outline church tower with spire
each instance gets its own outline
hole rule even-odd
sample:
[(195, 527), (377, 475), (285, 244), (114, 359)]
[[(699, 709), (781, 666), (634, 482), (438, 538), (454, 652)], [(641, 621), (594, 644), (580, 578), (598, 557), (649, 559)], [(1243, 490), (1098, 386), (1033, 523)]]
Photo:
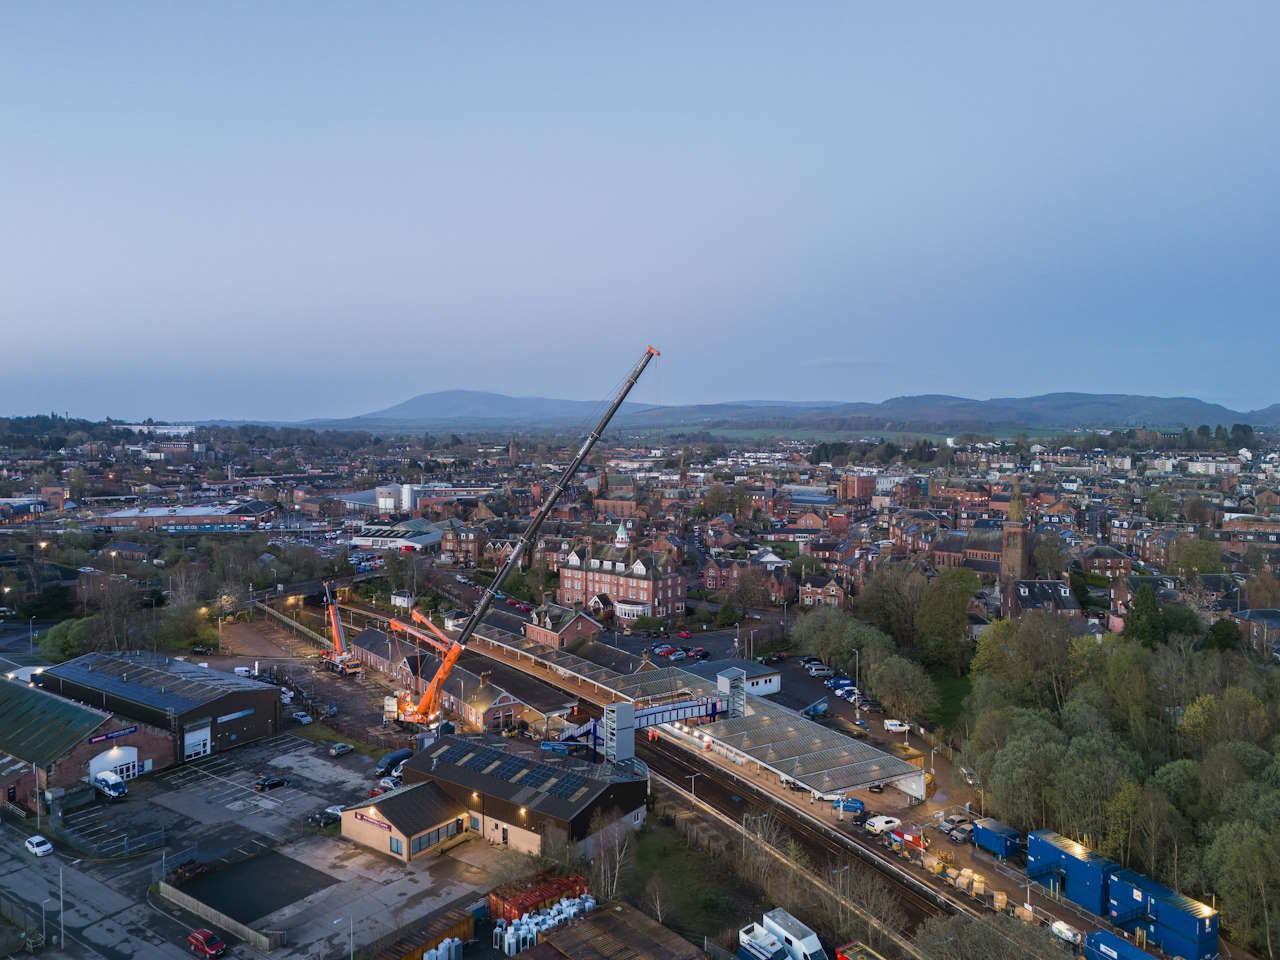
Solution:
[(1000, 576), (1002, 592), (1006, 597), (1010, 595), (1017, 580), (1026, 579), (1029, 567), (1029, 537), (1026, 519), (1026, 512), (1019, 482), (1015, 480), (1011, 497), (1007, 518), (1003, 526), (1002, 549)]

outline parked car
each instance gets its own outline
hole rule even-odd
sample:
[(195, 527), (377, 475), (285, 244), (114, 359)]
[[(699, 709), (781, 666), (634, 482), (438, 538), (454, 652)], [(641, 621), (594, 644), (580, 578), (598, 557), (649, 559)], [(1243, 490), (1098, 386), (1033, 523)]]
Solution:
[(869, 725), (867, 721), (863, 719), (859, 718), (853, 721), (854, 725), (860, 728), (865, 731), (869, 731)]
[(863, 700), (861, 705), (862, 709), (872, 712), (883, 712), (883, 707), (880, 701), (873, 698), (868, 698)]
[(693, 657), (698, 660), (706, 660), (710, 658), (710, 653), (705, 649), (701, 647), (695, 647), (693, 650)]
[(811, 664), (821, 664), (822, 662), (821, 658), (815, 655), (804, 655), (799, 658), (800, 663), (806, 667)]
[(388, 791), (398, 789), (402, 784), (400, 777), (391, 776), (381, 778), (378, 785)]
[(206, 645), (194, 645), (192, 648), (192, 653), (198, 655), (208, 655), (214, 653), (214, 648)]
[(275, 776), (264, 775), (259, 777), (255, 782), (255, 791), (263, 792), (286, 786), (288, 782), (286, 778)]
[(865, 805), (862, 800), (852, 797), (842, 797), (833, 801), (833, 810), (839, 811), (842, 807), (845, 813), (861, 813), (865, 811)]
[(764, 658), (764, 663), (770, 665), (775, 665), (781, 663), (787, 658), (785, 653), (778, 652), (769, 655)]
[(401, 748), (383, 756), (373, 770), (373, 776), (380, 777), (388, 775), (398, 766), (413, 755), (413, 750), (406, 748)]
[(949, 834), (954, 830), (962, 825), (971, 823), (971, 819), (963, 815), (951, 815), (940, 821), (937, 826), (938, 831), (945, 835)]
[(25, 841), (24, 845), (29, 853), (37, 857), (43, 857), (53, 853), (53, 847), (49, 840), (38, 834), (30, 837)]
[(948, 837), (951, 842), (958, 844), (967, 845), (972, 844), (973, 832), (973, 827), (972, 823), (962, 823), (948, 833)]
[(378, 784), (371, 787), (367, 793), (370, 798), (379, 796), (387, 792), (388, 789)]
[(910, 725), (904, 721), (893, 719), (884, 719), (883, 724), (884, 730), (889, 733), (905, 733), (909, 731)]
[(884, 792), (884, 784), (880, 783), (873, 783), (867, 787), (867, 790), (872, 793), (880, 794)]
[(686, 630), (682, 630), (678, 633), (678, 637), (683, 640), (687, 640), (691, 638), (690, 633)]
[(226, 951), (227, 945), (218, 935), (208, 928), (199, 928), (191, 931), (188, 935), (187, 940), (190, 950), (195, 953), (208, 957), (215, 957), (222, 956)]
[(396, 778), (401, 778), (403, 770), (408, 758), (406, 758), (395, 765), (392, 769), (390, 775)]
[(320, 827), (325, 827), (340, 822), (343, 808), (341, 805), (333, 805), (311, 815), (309, 819), (312, 823)]
[(313, 721), (309, 714), (303, 711), (298, 711), (291, 715), (294, 720), (301, 725), (310, 725)]
[(344, 743), (335, 743), (330, 748), (328, 752), (331, 757), (339, 757), (352, 752), (354, 748), (350, 744)]
[(967, 767), (962, 766), (959, 770), (961, 776), (964, 780), (966, 784), (972, 787), (977, 787), (981, 785), (980, 780), (975, 771)]
[(856, 687), (849, 686), (841, 689), (837, 691), (837, 695), (850, 703), (857, 703), (860, 696), (859, 692)]
[(870, 833), (877, 835), (885, 833), (897, 828), (901, 825), (901, 820), (895, 817), (882, 815), (868, 819), (865, 824), (865, 829)]
[(808, 671), (811, 677), (820, 678), (833, 676), (833, 672), (831, 668), (823, 665), (810, 665)]
[(826, 680), (823, 684), (827, 687), (834, 690), (853, 685), (852, 679), (846, 676), (840, 675), (836, 675)]
[(677, 649), (669, 653), (669, 659), (672, 661), (677, 661), (685, 659), (688, 655), (682, 650)]

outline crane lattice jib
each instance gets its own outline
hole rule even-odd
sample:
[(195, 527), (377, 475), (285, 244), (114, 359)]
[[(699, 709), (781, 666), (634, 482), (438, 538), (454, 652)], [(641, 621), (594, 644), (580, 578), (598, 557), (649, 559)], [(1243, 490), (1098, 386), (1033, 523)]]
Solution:
[(325, 596), (326, 609), (330, 624), (332, 634), (333, 654), (335, 658), (345, 657), (347, 653), (345, 638), (337, 604), (332, 600), (330, 585), (327, 581), (323, 583)]
[(631, 372), (596, 426), (586, 438), (579, 450), (555, 483), (501, 568), (485, 590), (459, 636), (445, 655), (439, 669), (421, 698), (416, 712), (419, 716), (430, 717), (435, 713), (444, 681), (477, 627), (491, 607), (497, 594), (510, 572), (518, 566), (523, 555), (530, 547), (543, 523), (570, 482), (651, 360), (660, 354), (654, 347), (648, 346), (645, 353)]

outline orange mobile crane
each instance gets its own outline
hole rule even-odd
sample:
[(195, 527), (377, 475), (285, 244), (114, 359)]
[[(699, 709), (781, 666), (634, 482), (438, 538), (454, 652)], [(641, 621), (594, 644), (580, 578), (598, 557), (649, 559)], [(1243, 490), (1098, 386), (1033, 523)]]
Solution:
[(628, 376), (610, 405), (554, 485), (523, 533), (509, 556), (481, 597), (456, 640), (449, 637), (415, 609), (412, 618), (437, 636), (432, 637), (393, 619), (390, 626), (426, 641), (441, 654), (441, 663), (418, 702), (412, 705), (407, 696), (400, 704), (397, 713), (401, 719), (411, 722), (431, 723), (440, 712), (440, 697), (444, 683), (477, 627), (492, 605), (497, 594), (510, 572), (518, 566), (523, 555), (531, 546), (547, 516), (618, 410), (648, 364), (660, 352), (650, 346)]
[(332, 649), (322, 653), (322, 660), (325, 667), (342, 675), (354, 675), (360, 673), (360, 663), (348, 652), (341, 620), (337, 604), (332, 597), (330, 583), (326, 581), (324, 587), (326, 610), (330, 625), (332, 640)]

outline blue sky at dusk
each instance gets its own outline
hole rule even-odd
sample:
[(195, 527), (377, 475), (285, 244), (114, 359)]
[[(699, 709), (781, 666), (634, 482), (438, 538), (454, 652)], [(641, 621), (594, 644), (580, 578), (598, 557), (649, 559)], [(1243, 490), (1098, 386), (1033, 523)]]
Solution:
[(1279, 5), (1135, 3), (1114, 4), (109, 4), (5, 4), (0, 20), (0, 415), (67, 410), (79, 416), (294, 419), (358, 414), (431, 390), (458, 388), (588, 399), (604, 396), (650, 341), (664, 356), (633, 397), (663, 403), (755, 399), (877, 399), (919, 392), (1001, 397), (1064, 390), (1194, 395), (1243, 410), (1280, 401), (1274, 370), (1280, 341)]

